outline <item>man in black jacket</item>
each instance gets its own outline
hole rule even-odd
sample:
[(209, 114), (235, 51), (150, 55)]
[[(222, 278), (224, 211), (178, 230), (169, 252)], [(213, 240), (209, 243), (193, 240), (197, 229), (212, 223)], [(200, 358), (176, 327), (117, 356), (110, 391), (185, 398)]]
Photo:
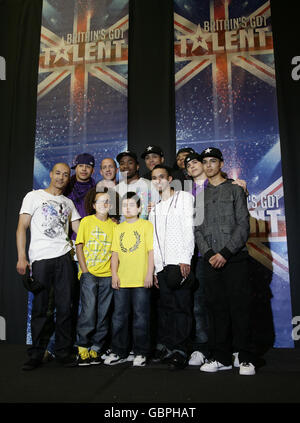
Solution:
[(206, 372), (214, 372), (232, 368), (232, 344), (238, 349), (241, 375), (255, 375), (254, 359), (250, 346), (250, 322), (251, 288), (248, 273), (248, 253), (246, 245), (249, 234), (249, 215), (245, 193), (241, 187), (233, 184), (222, 176), (223, 159), (221, 151), (216, 148), (208, 148), (201, 153), (201, 159), (204, 171), (209, 181), (204, 194), (204, 219), (201, 225), (195, 227), (195, 234), (197, 245), (205, 263), (204, 269), (206, 297), (209, 316), (209, 341), (212, 358), (202, 365), (200, 369)]

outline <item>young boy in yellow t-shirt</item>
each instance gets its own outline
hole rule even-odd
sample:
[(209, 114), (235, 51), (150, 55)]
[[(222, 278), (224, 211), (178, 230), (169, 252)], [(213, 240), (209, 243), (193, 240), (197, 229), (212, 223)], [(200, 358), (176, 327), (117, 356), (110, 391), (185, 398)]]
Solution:
[(134, 366), (145, 366), (147, 358), (150, 352), (150, 289), (153, 284), (154, 261), (153, 256), (153, 223), (138, 217), (141, 210), (141, 201), (135, 192), (128, 192), (122, 198), (122, 212), (126, 220), (115, 228), (113, 239), (111, 264), (112, 276), (112, 286), (114, 290), (114, 309), (112, 319), (112, 341), (111, 345), (112, 353), (105, 359), (104, 364), (113, 365), (126, 361), (131, 345), (129, 341), (129, 317), (132, 308), (133, 314), (132, 332), (133, 338)]
[(117, 225), (108, 216), (114, 192), (106, 188), (103, 192), (97, 193), (95, 189), (93, 190), (92, 201), (92, 209), (95, 213), (85, 217), (81, 220), (75, 244), (79, 267), (81, 308), (78, 320), (77, 327), (78, 365), (83, 366), (93, 364), (99, 364), (103, 362), (100, 355), (105, 343), (109, 328), (109, 310), (113, 296), (113, 291), (111, 285), (111, 270), (110, 266), (111, 252), (111, 247), (114, 229)]

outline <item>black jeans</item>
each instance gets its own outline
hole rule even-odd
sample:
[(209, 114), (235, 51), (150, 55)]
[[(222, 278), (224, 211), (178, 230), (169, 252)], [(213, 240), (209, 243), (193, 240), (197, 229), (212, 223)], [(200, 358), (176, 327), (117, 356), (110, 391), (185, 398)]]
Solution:
[(223, 268), (214, 269), (206, 260), (204, 270), (206, 299), (209, 318), (209, 345), (213, 358), (225, 365), (230, 365), (232, 362), (232, 344), (239, 351), (239, 362), (249, 361), (253, 363), (254, 359), (251, 349), (250, 312), (252, 296), (252, 291), (249, 276), (247, 258), (240, 261), (232, 262), (227, 262)]
[[(74, 283), (76, 279), (73, 262), (69, 253), (60, 257), (36, 261), (32, 265), (32, 274), (45, 288), (38, 294), (34, 296), (31, 315), (31, 326), (32, 344), (28, 349), (28, 353), (31, 358), (42, 360), (46, 348), (55, 327), (55, 346), (54, 350), (56, 358), (64, 358), (70, 354), (73, 342), (72, 331), (74, 329), (72, 323), (72, 298)], [(54, 326), (54, 307), (56, 311), (56, 321)], [(51, 305), (51, 298), (54, 294), (54, 304)]]
[(192, 290), (191, 286), (183, 286), (179, 288), (171, 289), (167, 283), (168, 274), (168, 269), (167, 267), (162, 271), (157, 274), (159, 286), (158, 319), (158, 338), (157, 343), (166, 346), (170, 351), (178, 350), (187, 353), (188, 341), (191, 333), (193, 320), (192, 313)]

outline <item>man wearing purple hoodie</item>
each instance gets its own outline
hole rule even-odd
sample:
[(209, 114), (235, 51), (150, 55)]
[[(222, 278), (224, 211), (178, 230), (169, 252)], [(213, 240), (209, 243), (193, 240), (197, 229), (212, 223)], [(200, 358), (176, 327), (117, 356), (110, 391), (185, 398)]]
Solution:
[[(96, 183), (92, 175), (94, 173), (95, 159), (91, 154), (87, 153), (83, 153), (75, 157), (74, 164), (70, 169), (75, 169), (75, 173), (71, 177), (69, 185), (66, 190), (64, 194), (73, 201), (77, 210), (82, 218), (86, 216), (84, 204), (84, 200), (86, 195), (88, 191), (96, 185)], [(76, 239), (76, 234), (73, 232), (71, 236), (72, 241)]]

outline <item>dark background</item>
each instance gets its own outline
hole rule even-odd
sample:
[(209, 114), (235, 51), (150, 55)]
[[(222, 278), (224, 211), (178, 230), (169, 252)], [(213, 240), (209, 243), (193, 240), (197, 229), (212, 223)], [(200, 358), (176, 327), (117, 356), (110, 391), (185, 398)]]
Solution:
[[(0, 81), (0, 122), (1, 156), (0, 175), (1, 179), (0, 244), (0, 315), (6, 319), (6, 338), (9, 343), (25, 343), (26, 331), (27, 294), (15, 269), (17, 259), (15, 241), (15, 234), (21, 202), (25, 194), (32, 189), (35, 134), (36, 98), (42, 4), (42, 0), (0, 0), (0, 55), (6, 58), (7, 72), (6, 81)], [(129, 104), (128, 147), (140, 155), (149, 142), (163, 146), (167, 162), (172, 163), (176, 150), (173, 51), (173, 0), (130, 0), (129, 63)], [(300, 230), (298, 222), (300, 195), (300, 173), (298, 169), (300, 161), (299, 123), (300, 81), (292, 81), (291, 72), (293, 67), (291, 63), (293, 57), (300, 55), (296, 1), (289, 1), (287, 7), (283, 7), (281, 2), (271, 0), (276, 72), (279, 119), (288, 239), (289, 260), (293, 316), (300, 316), (300, 261), (298, 257)], [(296, 341), (295, 346), (300, 347), (300, 342)]]

